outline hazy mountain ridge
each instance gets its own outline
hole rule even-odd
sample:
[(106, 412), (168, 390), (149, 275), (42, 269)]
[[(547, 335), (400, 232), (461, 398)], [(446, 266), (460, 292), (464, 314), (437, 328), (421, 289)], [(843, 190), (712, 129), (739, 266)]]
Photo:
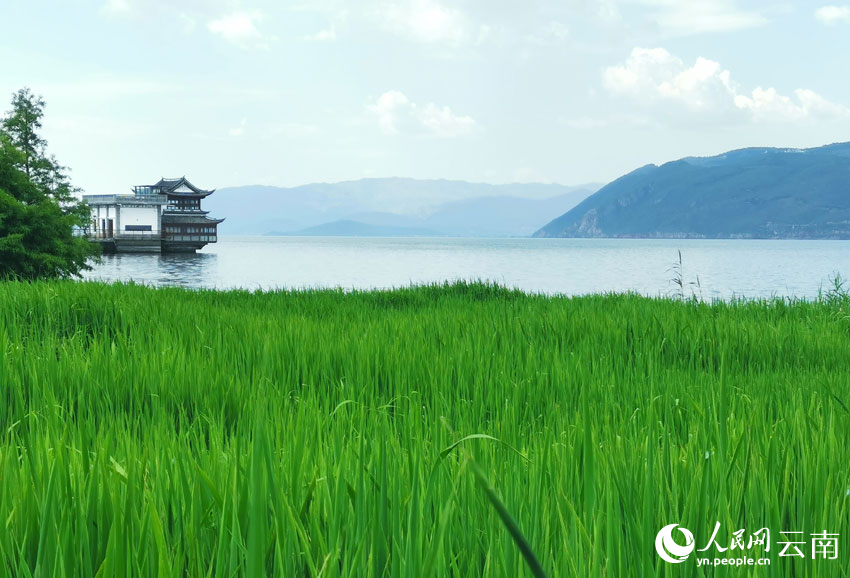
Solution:
[(440, 233), (427, 229), (387, 225), (375, 225), (353, 220), (343, 219), (291, 232), (271, 232), (267, 235), (286, 236), (345, 236), (368, 237), (424, 237), (439, 236)]
[(459, 236), (528, 236), (556, 215), (568, 210), (597, 189), (599, 185), (572, 186), (531, 183), (496, 185), (459, 181), (392, 178), (313, 184), (289, 188), (262, 186), (247, 186), (220, 189), (204, 202), (211, 215), (227, 217), (220, 229), (221, 234), (318, 234), (316, 230), (359, 230), (350, 223), (359, 222), (364, 235), (383, 234), (420, 236), (424, 234)]
[(537, 237), (772, 238), (827, 239), (850, 238), (850, 142), (809, 149), (749, 148), (703, 158), (690, 157), (660, 165), (644, 166), (612, 182), (536, 232)]

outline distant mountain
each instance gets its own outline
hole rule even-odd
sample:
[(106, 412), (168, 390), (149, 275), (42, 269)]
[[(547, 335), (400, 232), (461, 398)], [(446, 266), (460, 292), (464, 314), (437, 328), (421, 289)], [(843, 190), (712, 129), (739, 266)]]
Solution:
[(271, 232), (288, 234), (339, 221), (353, 221), (378, 227), (426, 229), (436, 235), (481, 236), (528, 236), (554, 216), (570, 209), (597, 189), (599, 185), (568, 186), (548, 184), (517, 184), (495, 185), (457, 181), (390, 178), (386, 179), (368, 179), (329, 184), (322, 183), (289, 188), (250, 186), (221, 189), (204, 201), (212, 215), (226, 217), (219, 229), (222, 234), (265, 234)]
[(593, 192), (585, 189), (570, 192), (544, 199), (531, 199), (512, 196), (490, 196), (452, 202), (444, 204), (423, 220), (423, 224), (429, 228), (457, 236), (530, 236), (544, 223), (556, 215), (573, 207)]
[(659, 166), (645, 166), (612, 182), (536, 232), (537, 237), (613, 237), (841, 239), (850, 238), (850, 142), (810, 149), (750, 148), (706, 158), (686, 158)]
[(409, 227), (373, 225), (353, 220), (339, 220), (288, 233), (276, 232), (268, 233), (272, 235), (313, 236), (347, 236), (370, 237), (404, 237), (439, 236), (437, 232), (431, 230)]

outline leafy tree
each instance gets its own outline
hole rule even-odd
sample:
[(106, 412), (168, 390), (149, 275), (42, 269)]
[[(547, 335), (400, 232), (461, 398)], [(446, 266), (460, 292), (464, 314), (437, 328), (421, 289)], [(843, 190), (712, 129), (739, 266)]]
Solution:
[(44, 167), (38, 166), (45, 164), (41, 158), (46, 147), (46, 141), (38, 135), (38, 130), (42, 128), (41, 119), (43, 115), (44, 102), (42, 98), (34, 96), (28, 88), (24, 88), (13, 94), (12, 103), (12, 109), (3, 121), (3, 128), (23, 155), (23, 168), (27, 176), (32, 178), (34, 173)]
[(70, 277), (89, 267), (86, 260), (98, 254), (99, 248), (85, 238), (73, 235), (76, 227), (88, 227), (90, 213), (87, 205), (76, 198), (77, 189), (72, 186), (66, 173), (67, 169), (46, 153), (46, 141), (39, 135), (45, 102), (25, 88), (13, 94), (12, 107), (0, 124), (0, 276), (23, 279)]

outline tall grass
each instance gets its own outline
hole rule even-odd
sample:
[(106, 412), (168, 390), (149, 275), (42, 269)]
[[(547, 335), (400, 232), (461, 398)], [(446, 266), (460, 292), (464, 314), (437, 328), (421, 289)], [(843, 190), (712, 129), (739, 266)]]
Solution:
[[(733, 530), (772, 529), (771, 568), (716, 569), (718, 575), (846, 577), (850, 533), (850, 325), (842, 296), (816, 302), (763, 301), (708, 304), (617, 295), (564, 298), (533, 296), (484, 284), (458, 284), (372, 292), (308, 291), (255, 293), (150, 289), (142, 286), (63, 282), (0, 285), (0, 577), (5, 576), (470, 576), (634, 576), (709, 576), (715, 571), (689, 562), (670, 566), (656, 557), (653, 541), (660, 527), (676, 522), (692, 530), (702, 548), (717, 520), (723, 524), (718, 540), (728, 546)], [(839, 561), (779, 558), (779, 530), (840, 533)], [(528, 552), (542, 567), (529, 566)]]

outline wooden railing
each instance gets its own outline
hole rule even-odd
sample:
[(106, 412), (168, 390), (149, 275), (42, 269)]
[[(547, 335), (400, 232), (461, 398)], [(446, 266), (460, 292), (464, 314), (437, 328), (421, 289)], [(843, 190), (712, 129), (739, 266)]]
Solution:
[(162, 238), (159, 232), (153, 231), (143, 231), (127, 233), (123, 232), (113, 232), (110, 234), (106, 231), (98, 231), (77, 229), (73, 232), (75, 236), (82, 236), (94, 240), (157, 240)]
[(217, 234), (201, 233), (161, 233), (157, 231), (143, 232), (121, 232), (109, 234), (107, 231), (96, 231), (89, 229), (74, 229), (74, 236), (86, 237), (92, 240), (152, 240), (162, 240), (176, 242), (199, 243), (197, 242), (209, 243), (213, 243), (217, 242)]

